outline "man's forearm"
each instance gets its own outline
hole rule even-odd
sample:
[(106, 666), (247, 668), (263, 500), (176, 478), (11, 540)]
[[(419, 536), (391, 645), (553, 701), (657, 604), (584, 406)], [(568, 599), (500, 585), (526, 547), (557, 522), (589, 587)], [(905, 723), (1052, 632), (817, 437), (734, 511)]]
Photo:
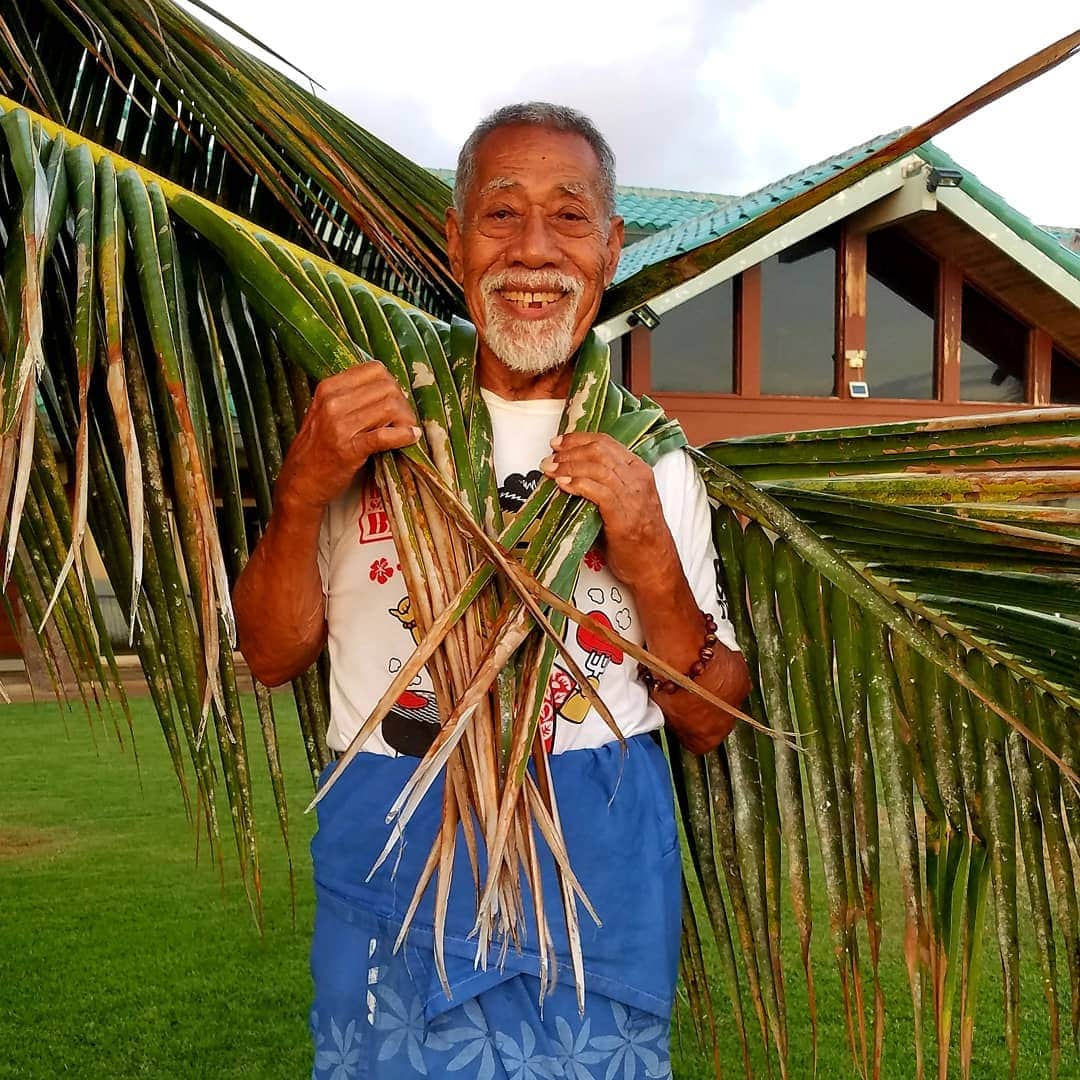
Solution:
[[(655, 572), (633, 585), (635, 602), (648, 650), (685, 674), (698, 659), (705, 635), (704, 621), (672, 544), (670, 550), (657, 559)], [(734, 722), (733, 717), (688, 691), (677, 688), (673, 693), (655, 692), (654, 698), (681, 742), (694, 752), (701, 753), (714, 748), (729, 733)], [(749, 689), (749, 678), (743, 655), (718, 642), (713, 646), (714, 655), (696, 681), (720, 699), (737, 706), (743, 702)]]
[(268, 685), (278, 685), (301, 673), (316, 659), (326, 638), (325, 601), (317, 560), (321, 513), (316, 509), (295, 505), (284, 499), (279, 499), (263, 537), (237, 582), (233, 596), (240, 647), (255, 677)]

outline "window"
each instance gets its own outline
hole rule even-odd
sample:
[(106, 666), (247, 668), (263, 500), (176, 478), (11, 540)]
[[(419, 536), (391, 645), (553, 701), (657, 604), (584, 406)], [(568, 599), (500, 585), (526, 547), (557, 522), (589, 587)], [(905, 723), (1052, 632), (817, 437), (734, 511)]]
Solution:
[(961, 329), (960, 395), (962, 400), (997, 402), (1020, 402), (1025, 400), (1025, 379), (1028, 327), (966, 282), (962, 292)]
[(733, 393), (734, 317), (733, 281), (727, 280), (664, 314), (658, 326), (651, 333), (651, 383), (653, 392)]
[(835, 307), (837, 228), (830, 228), (762, 262), (761, 337), (761, 393), (768, 394), (831, 396), (835, 391)]
[(1080, 404), (1080, 361), (1071, 358), (1061, 350), (1055, 347), (1052, 351), (1050, 391), (1050, 401), (1054, 404)]
[(934, 338), (938, 283), (938, 263), (896, 228), (886, 228), (867, 236), (867, 377), (875, 398), (930, 399), (934, 397)]

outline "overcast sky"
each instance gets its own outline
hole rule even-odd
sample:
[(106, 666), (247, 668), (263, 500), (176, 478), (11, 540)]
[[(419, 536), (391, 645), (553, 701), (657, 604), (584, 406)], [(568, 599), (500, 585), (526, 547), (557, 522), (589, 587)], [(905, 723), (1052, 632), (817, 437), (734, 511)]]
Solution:
[[(888, 130), (923, 121), (1021, 58), (1076, 29), (1080, 21), (1078, 0), (942, 0), (930, 4), (895, 0), (600, 0), (553, 4), (408, 1), (399, 5), (351, 0), (306, 0), (288, 5), (262, 0), (216, 0), (216, 7), (323, 83), (323, 97), (422, 165), (452, 167), (461, 142), (481, 115), (510, 100), (547, 99), (586, 111), (609, 137), (618, 159), (618, 180), (624, 184), (741, 194)], [(939, 136), (937, 144), (1040, 224), (1080, 226), (1080, 56)]]

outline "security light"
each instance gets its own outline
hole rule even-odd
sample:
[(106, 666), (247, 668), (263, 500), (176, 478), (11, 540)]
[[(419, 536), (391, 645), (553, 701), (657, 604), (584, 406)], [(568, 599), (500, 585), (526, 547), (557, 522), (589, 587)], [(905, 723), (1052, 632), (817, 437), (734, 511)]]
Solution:
[(926, 183), (927, 191), (931, 193), (935, 192), (938, 187), (958, 187), (964, 178), (963, 172), (955, 169), (932, 167), (928, 174)]
[(642, 325), (651, 331), (655, 329), (660, 323), (660, 316), (650, 308), (646, 303), (633, 310), (627, 317), (627, 320), (630, 325)]

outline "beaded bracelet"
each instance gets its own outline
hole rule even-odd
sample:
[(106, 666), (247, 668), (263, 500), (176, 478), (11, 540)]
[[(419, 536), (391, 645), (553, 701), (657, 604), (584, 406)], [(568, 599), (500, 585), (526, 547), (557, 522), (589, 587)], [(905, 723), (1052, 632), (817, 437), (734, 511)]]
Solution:
[[(696, 679), (703, 673), (707, 664), (715, 655), (715, 646), (718, 640), (716, 633), (717, 625), (712, 615), (701, 611), (706, 631), (703, 643), (699, 650), (698, 659), (691, 666), (686, 676), (691, 679)], [(679, 687), (672, 679), (658, 679), (646, 665), (639, 663), (638, 668), (639, 676), (645, 684), (648, 693), (655, 691), (671, 694)]]

